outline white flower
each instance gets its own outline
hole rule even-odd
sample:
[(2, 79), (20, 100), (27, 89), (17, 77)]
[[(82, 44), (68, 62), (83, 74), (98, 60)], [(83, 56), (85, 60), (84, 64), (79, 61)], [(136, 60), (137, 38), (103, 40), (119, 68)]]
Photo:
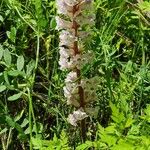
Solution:
[(61, 19), (61, 18), (57, 16), (55, 17), (57, 25), (56, 28), (58, 30), (64, 29), (68, 29), (72, 28), (72, 23), (63, 19)]
[(60, 14), (62, 14), (70, 16), (72, 14), (72, 10), (73, 8), (67, 4), (64, 0), (56, 0), (57, 13)]
[(79, 54), (75, 55), (75, 56), (70, 53), (70, 54), (69, 56), (69, 52), (68, 50), (68, 55), (65, 53), (63, 49), (62, 49), (60, 57), (59, 63), (61, 67), (61, 70), (68, 69), (75, 69), (73, 68), (82, 69), (83, 67), (83, 66), (92, 61), (93, 57), (93, 55), (89, 50), (87, 53), (80, 55), (82, 54)]
[(78, 90), (77, 86), (78, 88), (77, 83), (67, 83), (66, 86), (63, 87), (64, 92), (64, 96), (67, 98), (70, 98), (73, 94), (77, 94), (78, 92)]
[(74, 57), (70, 58), (69, 64), (69, 68), (71, 69), (78, 68), (76, 69), (80, 69), (84, 66), (83, 65), (81, 62), (82, 57), (81, 59), (82, 55), (80, 54), (75, 55)]
[(60, 69), (63, 70), (67, 69), (68, 67), (68, 58), (63, 56), (60, 56), (59, 62), (58, 62), (60, 66)]
[(64, 95), (67, 99), (67, 105), (72, 105), (76, 107), (79, 107), (80, 105), (79, 100), (78, 87), (76, 83), (67, 83), (66, 86), (63, 87), (64, 93)]
[(70, 64), (69, 65), (70, 67), (68, 68), (75, 68), (76, 67), (78, 69), (82, 69), (83, 67), (84, 66), (92, 61), (93, 57), (93, 54), (89, 51), (84, 54), (78, 54), (74, 56), (74, 57), (70, 59)]
[(60, 57), (63, 57), (68, 58), (74, 55), (74, 53), (73, 49), (69, 48), (71, 49), (67, 48), (64, 48), (63, 46), (60, 46), (59, 49)]
[(64, 45), (69, 47), (73, 47), (74, 43), (76, 40), (76, 38), (69, 32), (64, 30), (62, 31), (61, 32), (59, 37), (60, 39), (60, 45)]
[(77, 121), (80, 121), (89, 116), (84, 112), (83, 108), (82, 108), (78, 109), (78, 110), (73, 112), (73, 114)]
[(81, 54), (78, 54), (73, 57), (71, 58), (70, 59), (69, 65), (70, 69), (73, 68), (71, 69), (75, 68), (79, 69), (82, 68), (80, 63), (81, 61)]
[(67, 119), (67, 120), (71, 125), (76, 126), (77, 126), (77, 121), (73, 114), (69, 114), (69, 115)]
[(59, 47), (60, 58), (61, 57), (69, 58), (70, 54), (69, 56), (69, 52), (70, 50), (63, 47)]
[(78, 84), (74, 81), (77, 80), (77, 76), (76, 72), (70, 72), (67, 76), (67, 78), (65, 80), (66, 86), (63, 87), (64, 93), (64, 95), (67, 99), (67, 103), (68, 105), (72, 105), (76, 107), (79, 107), (80, 106), (79, 99), (78, 88)]
[(73, 112), (73, 114), (69, 114), (68, 119), (67, 119), (70, 124), (74, 126), (77, 126), (77, 122), (82, 120), (87, 117), (89, 116), (84, 112), (82, 108), (78, 109), (78, 110)]
[(77, 79), (77, 73), (73, 71), (71, 71), (67, 76), (65, 80), (65, 83), (71, 82), (75, 82)]

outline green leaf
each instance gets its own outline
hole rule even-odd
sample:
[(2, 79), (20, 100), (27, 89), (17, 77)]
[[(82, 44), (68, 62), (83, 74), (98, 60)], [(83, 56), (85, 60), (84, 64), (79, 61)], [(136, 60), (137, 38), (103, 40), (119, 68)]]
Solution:
[(144, 1), (139, 3), (139, 8), (145, 11), (150, 11), (150, 2), (145, 1), (144, 3)]
[(9, 126), (14, 127), (15, 127), (15, 123), (12, 118), (11, 118), (8, 116), (6, 116), (6, 122), (7, 122)]
[(22, 94), (22, 92), (21, 92), (17, 94), (15, 94), (12, 96), (8, 97), (9, 102), (10, 101), (14, 101), (20, 98)]
[(0, 93), (6, 90), (6, 86), (4, 85), (0, 85)]
[(37, 16), (37, 20), (38, 26), (42, 29), (46, 27), (47, 23), (47, 21), (43, 12), (42, 1), (40, 0), (33, 0), (33, 4), (35, 5), (36, 14)]
[(125, 73), (129, 72), (133, 72), (132, 71), (133, 62), (130, 60), (129, 60), (125, 67)]
[(4, 52), (2, 45), (0, 45), (0, 59), (1, 61), (3, 54), (3, 50)]
[(30, 132), (30, 128), (28, 127), (24, 132), (25, 134), (29, 134)]
[(84, 150), (90, 147), (86, 144), (81, 144), (83, 145), (79, 145), (76, 149), (77, 150)]
[(116, 133), (116, 129), (115, 125), (111, 125), (105, 128), (105, 132), (109, 134), (113, 134)]
[(12, 26), (11, 31), (8, 31), (6, 32), (8, 37), (11, 41), (15, 43), (16, 37), (16, 29), (17, 28), (13, 27)]
[(126, 121), (125, 128), (126, 128), (130, 127), (134, 121), (132, 118), (128, 118), (127, 123)]
[(34, 147), (34, 149), (39, 149), (43, 148), (43, 143), (41, 139), (36, 139), (38, 138), (34, 139), (36, 138), (32, 138), (32, 143)]
[(21, 126), (22, 128), (26, 126), (29, 122), (26, 118), (25, 118), (22, 123)]
[(8, 72), (9, 77), (10, 76), (12, 76), (16, 77), (20, 75), (23, 76), (25, 74), (23, 72), (16, 70), (12, 70)]
[(11, 118), (12, 117), (6, 116), (6, 121), (9, 126), (16, 129), (18, 132), (24, 134), (23, 130), (20, 125)]
[(89, 141), (86, 141), (86, 142), (80, 145), (75, 149), (78, 150), (88, 150), (89, 148), (93, 146), (93, 142)]
[(119, 112), (119, 108), (118, 108), (111, 102), (110, 101), (110, 105), (112, 112), (112, 114), (111, 118), (112, 118), (114, 122), (119, 123), (121, 123), (125, 118), (123, 112)]
[(17, 70), (21, 71), (23, 69), (24, 65), (24, 57), (22, 55), (18, 57), (17, 62)]
[(3, 22), (4, 20), (4, 19), (0, 14), (0, 22)]
[(135, 150), (135, 146), (134, 146), (129, 142), (123, 141), (125, 140), (121, 140), (117, 142), (119, 143), (115, 145), (112, 150)]
[(110, 146), (115, 145), (115, 144), (117, 141), (117, 136), (107, 134), (103, 133), (105, 134), (101, 135), (101, 141), (106, 143)]
[(7, 84), (10, 85), (8, 77), (8, 74), (5, 70), (4, 73), (4, 79)]
[(150, 116), (150, 104), (147, 104), (147, 106), (145, 110), (143, 111), (147, 114), (146, 115)]
[(1, 85), (4, 81), (4, 76), (3, 72), (1, 73), (0, 74), (0, 83)]
[(31, 75), (32, 72), (35, 66), (35, 61), (33, 60), (31, 60), (28, 64), (27, 66), (26, 73), (28, 76)]
[(0, 131), (0, 135), (6, 132), (7, 132), (7, 130), (9, 129), (5, 128)]
[(56, 27), (56, 22), (55, 18), (52, 18), (50, 22), (50, 27), (53, 29), (57, 28)]
[(9, 66), (11, 65), (11, 54), (9, 50), (7, 49), (5, 49), (4, 54), (4, 59), (5, 63)]
[(24, 109), (19, 113), (18, 112), (17, 117), (16, 115), (14, 119), (16, 123), (18, 121), (22, 118), (22, 117), (24, 113)]

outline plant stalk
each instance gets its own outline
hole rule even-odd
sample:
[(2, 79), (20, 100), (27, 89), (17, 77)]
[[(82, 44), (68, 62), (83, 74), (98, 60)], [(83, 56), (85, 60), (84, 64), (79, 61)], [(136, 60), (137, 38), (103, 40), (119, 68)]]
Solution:
[[(81, 70), (80, 70), (76, 68), (76, 72), (78, 80), (78, 86), (79, 84), (78, 89), (78, 91), (80, 99), (80, 108), (81, 106), (84, 110), (84, 104), (85, 106), (84, 101), (84, 91), (82, 87), (80, 86), (81, 82)], [(81, 130), (81, 139), (82, 143), (84, 143), (86, 139), (86, 123), (84, 118), (83, 121), (82, 119), (80, 124)], [(75, 20), (73, 20), (73, 25), (72, 27), (75, 31), (75, 37), (79, 36), (78, 35), (78, 30), (79, 26)], [(76, 40), (74, 43), (74, 49), (73, 47), (74, 51), (74, 55), (80, 54), (80, 52), (78, 47), (78, 43)], [(78, 12), (78, 6), (74, 6), (73, 9), (73, 17), (76, 12), (77, 10)]]

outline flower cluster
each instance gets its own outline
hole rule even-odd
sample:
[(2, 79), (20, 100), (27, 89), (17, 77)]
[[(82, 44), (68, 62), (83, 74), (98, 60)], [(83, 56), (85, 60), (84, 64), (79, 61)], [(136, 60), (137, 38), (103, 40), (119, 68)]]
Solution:
[(74, 106), (79, 109), (78, 110), (69, 115), (68, 120), (72, 125), (76, 126), (78, 121), (80, 121), (85, 118), (89, 115), (94, 112), (91, 108), (88, 108), (88, 104), (93, 101), (97, 99), (96, 96), (96, 85), (98, 80), (97, 77), (96, 77), (89, 79), (82, 79), (81, 72), (83, 67), (93, 59), (93, 55), (91, 51), (87, 50), (85, 52), (83, 40), (89, 38), (90, 34), (90, 28), (94, 23), (94, 16), (92, 12), (93, 7), (92, 4), (92, 0), (57, 0), (57, 11), (59, 15), (59, 16), (56, 17), (57, 26), (57, 30), (61, 31), (60, 32), (60, 37), (59, 35), (60, 43), (59, 41), (60, 57), (59, 63), (61, 71), (62, 70), (66, 70), (66, 69), (70, 71), (67, 76), (65, 80), (65, 85), (63, 89), (64, 91), (64, 96), (65, 96), (67, 100), (67, 104), (70, 105)]
[(74, 126), (77, 126), (77, 122), (82, 120), (87, 117), (89, 116), (84, 112), (85, 111), (81, 108), (79, 109), (78, 110), (73, 112), (73, 114), (71, 114), (68, 116), (68, 120), (70, 123), (71, 124)]

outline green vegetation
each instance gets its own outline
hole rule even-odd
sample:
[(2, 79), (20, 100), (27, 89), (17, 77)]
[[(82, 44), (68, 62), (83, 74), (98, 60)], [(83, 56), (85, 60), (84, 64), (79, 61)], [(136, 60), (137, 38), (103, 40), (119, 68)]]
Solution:
[(34, 149), (45, 150), (73, 150), (71, 149), (81, 150), (150, 150), (150, 0), (134, 0), (94, 0), (96, 20), (94, 28), (92, 28), (92, 37), (89, 42), (91, 50), (96, 54), (92, 64), (86, 66), (84, 76), (88, 77), (99, 76), (99, 82), (97, 90), (98, 100), (94, 102), (95, 108), (99, 110), (96, 118), (88, 117), (86, 120), (87, 132), (86, 143), (82, 142), (80, 136), (80, 127), (71, 126), (67, 121), (68, 114), (74, 109), (67, 105), (63, 92), (64, 82), (67, 72), (61, 71), (58, 64), (59, 58), (59, 34), (56, 28), (56, 23), (55, 19), (56, 13), (56, 0), (0, 0), (0, 142), (0, 149), (5, 150), (30, 150)]

